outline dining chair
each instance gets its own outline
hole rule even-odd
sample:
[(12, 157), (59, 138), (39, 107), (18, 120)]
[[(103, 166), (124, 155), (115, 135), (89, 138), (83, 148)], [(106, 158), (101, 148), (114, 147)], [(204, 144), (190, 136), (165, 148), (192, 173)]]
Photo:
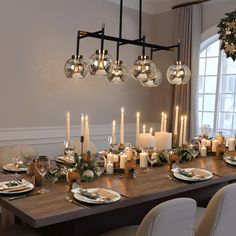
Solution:
[(236, 183), (230, 184), (225, 186), (215, 193), (209, 202), (206, 209), (197, 208), (197, 221), (201, 223), (196, 227), (196, 231), (195, 236), (232, 236), (236, 235), (235, 223), (236, 215), (236, 203), (235, 205), (236, 197)]
[(172, 235), (181, 236), (194, 236), (194, 221), (196, 209), (196, 201), (190, 198), (176, 198), (162, 203), (151, 209), (146, 215), (142, 221), (140, 225), (134, 225), (120, 228), (98, 235), (101, 236), (161, 236), (174, 236)]

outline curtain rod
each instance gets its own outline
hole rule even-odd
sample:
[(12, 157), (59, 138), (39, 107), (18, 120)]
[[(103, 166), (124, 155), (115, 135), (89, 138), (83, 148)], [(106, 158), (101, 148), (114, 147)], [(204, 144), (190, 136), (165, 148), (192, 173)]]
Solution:
[(174, 9), (187, 6), (198, 4), (209, 1), (212, 1), (210, 0), (194, 0), (196, 1), (187, 2), (180, 4), (172, 6), (172, 9)]

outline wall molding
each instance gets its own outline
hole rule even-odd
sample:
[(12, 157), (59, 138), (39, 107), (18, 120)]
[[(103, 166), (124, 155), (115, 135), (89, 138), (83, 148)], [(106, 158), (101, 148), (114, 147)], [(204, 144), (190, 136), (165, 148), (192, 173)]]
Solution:
[[(0, 146), (14, 145), (17, 144), (25, 144), (32, 145), (36, 151), (46, 153), (50, 155), (57, 155), (63, 151), (63, 143), (65, 139), (65, 127), (59, 126), (55, 126), (51, 127), (27, 127), (5, 128), (0, 128)], [(111, 136), (112, 128), (111, 124), (100, 124), (98, 125), (90, 125), (90, 141), (96, 145), (98, 151), (108, 147), (108, 137)], [(133, 123), (125, 124), (125, 142), (128, 142), (135, 145), (135, 135), (136, 131), (134, 122)], [(71, 126), (71, 138), (75, 140), (75, 139), (79, 139), (80, 131), (80, 126)], [(117, 140), (119, 140), (119, 132), (120, 128), (117, 124), (116, 131)], [(157, 124), (152, 123), (148, 123), (146, 127), (157, 127)]]

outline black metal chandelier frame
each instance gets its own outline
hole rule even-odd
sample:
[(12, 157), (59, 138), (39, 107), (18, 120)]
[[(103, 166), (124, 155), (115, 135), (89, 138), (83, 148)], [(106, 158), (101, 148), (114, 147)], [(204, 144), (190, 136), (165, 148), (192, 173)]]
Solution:
[(104, 49), (104, 40), (116, 42), (117, 43), (116, 58), (117, 62), (119, 59), (119, 47), (125, 45), (133, 45), (142, 47), (142, 56), (146, 55), (145, 54), (145, 49), (148, 48), (150, 49), (150, 58), (151, 60), (153, 56), (153, 52), (159, 51), (162, 50), (169, 51), (173, 51), (175, 47), (176, 49), (177, 47), (177, 61), (181, 60), (180, 59), (180, 40), (176, 45), (168, 46), (163, 46), (146, 42), (145, 36), (142, 36), (142, 0), (139, 0), (139, 38), (137, 39), (132, 40), (128, 39), (122, 37), (122, 30), (123, 10), (123, 0), (120, 0), (120, 7), (119, 28), (119, 35), (118, 37), (110, 36), (105, 34), (105, 25), (103, 25), (101, 30), (93, 32), (83, 31), (79, 30), (77, 33), (77, 41), (75, 58), (79, 58), (79, 54), (80, 40), (89, 37), (99, 39), (101, 40), (101, 53)]

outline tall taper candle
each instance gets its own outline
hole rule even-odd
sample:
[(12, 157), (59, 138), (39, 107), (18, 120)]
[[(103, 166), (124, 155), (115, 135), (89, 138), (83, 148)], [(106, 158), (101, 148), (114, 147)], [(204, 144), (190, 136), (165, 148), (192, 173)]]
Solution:
[(140, 114), (141, 113), (137, 112), (136, 117), (136, 147), (139, 147), (139, 139), (140, 125)]
[(143, 125), (143, 133), (146, 133), (146, 125)]
[(112, 127), (112, 144), (116, 144), (116, 122), (117, 121), (113, 120)]
[(153, 128), (151, 126), (150, 131), (151, 136), (153, 132)]
[(161, 115), (161, 121), (160, 132), (164, 131), (164, 112), (162, 112)]
[(178, 114), (179, 108), (180, 107), (176, 106), (175, 115), (174, 131), (174, 135), (177, 135), (178, 133)]
[(124, 144), (124, 109), (122, 106), (121, 111), (121, 116), (120, 131), (120, 144)]
[(70, 140), (70, 114), (68, 111), (66, 114), (66, 140), (69, 144)]
[(183, 143), (183, 126), (184, 118), (182, 115), (181, 118), (180, 130), (179, 139), (179, 147), (181, 147)]
[(184, 116), (183, 132), (183, 144), (186, 144), (187, 142), (186, 138), (187, 130), (187, 116)]
[(164, 120), (163, 131), (166, 132), (167, 122), (167, 114), (164, 114)]
[(87, 153), (85, 152), (89, 151), (89, 142), (90, 144), (89, 135), (89, 124), (88, 117), (89, 116), (85, 115), (85, 122), (84, 137), (84, 152)]
[(81, 118), (81, 131), (80, 135), (83, 136), (84, 136), (85, 129), (84, 116), (82, 113)]

